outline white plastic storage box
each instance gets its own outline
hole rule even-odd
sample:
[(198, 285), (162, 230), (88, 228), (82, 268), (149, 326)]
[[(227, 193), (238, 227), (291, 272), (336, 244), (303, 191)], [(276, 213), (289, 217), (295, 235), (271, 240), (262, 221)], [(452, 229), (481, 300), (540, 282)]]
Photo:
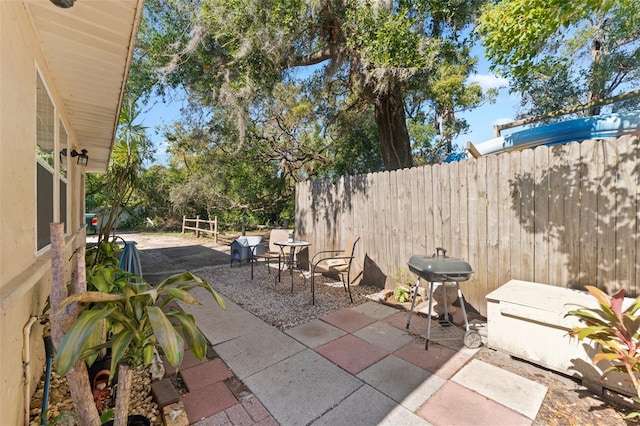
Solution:
[[(602, 380), (600, 375), (610, 365), (604, 361), (595, 368), (590, 360), (596, 349), (592, 342), (585, 340), (581, 342), (569, 336), (569, 331), (576, 326), (585, 326), (574, 316), (565, 316), (568, 312), (576, 307), (568, 304), (577, 304), (589, 307), (599, 307), (596, 299), (587, 292), (548, 285), (517, 280), (511, 280), (486, 296), (487, 304), (488, 346), (533, 363), (567, 375), (582, 379), (584, 385), (599, 393), (603, 393), (603, 388), (609, 389), (624, 395), (633, 396), (637, 394), (624, 373), (612, 373)], [(625, 309), (635, 301), (626, 297), (623, 305)]]

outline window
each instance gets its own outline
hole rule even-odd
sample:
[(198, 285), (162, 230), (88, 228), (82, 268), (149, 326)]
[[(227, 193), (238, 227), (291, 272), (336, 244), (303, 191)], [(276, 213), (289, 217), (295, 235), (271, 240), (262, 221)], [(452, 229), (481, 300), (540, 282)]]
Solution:
[(64, 223), (64, 231), (65, 235), (68, 234), (68, 225), (67, 221), (68, 213), (68, 191), (67, 172), (69, 151), (68, 150), (68, 135), (61, 119), (59, 121), (59, 145), (57, 151), (61, 154), (58, 156), (59, 160), (59, 222)]
[(54, 107), (43, 82), (38, 73), (36, 91), (36, 117), (37, 121), (36, 148), (36, 170), (37, 198), (36, 203), (37, 207), (36, 214), (36, 245), (38, 252), (50, 244), (50, 236), (49, 223), (54, 221), (54, 181), (55, 123), (55, 116)]

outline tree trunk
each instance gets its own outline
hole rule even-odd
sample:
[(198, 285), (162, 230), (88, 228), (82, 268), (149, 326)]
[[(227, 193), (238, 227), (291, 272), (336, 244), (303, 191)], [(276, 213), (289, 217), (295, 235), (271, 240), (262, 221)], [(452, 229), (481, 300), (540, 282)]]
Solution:
[[(605, 57), (610, 56), (606, 48), (605, 29), (607, 19), (602, 16), (597, 16), (594, 27), (594, 37), (591, 44), (591, 59), (592, 63), (591, 67), (592, 71), (589, 76), (588, 86), (590, 91), (587, 94), (587, 102), (589, 103), (598, 101), (606, 97), (603, 79), (598, 73), (593, 71), (601, 67)], [(591, 116), (599, 115), (601, 112), (601, 105), (594, 105), (588, 109), (588, 115)]]
[(114, 426), (127, 426), (129, 402), (132, 384), (132, 371), (129, 365), (123, 362), (118, 365), (118, 377), (117, 392), (115, 404), (115, 409)]
[[(54, 223), (50, 224), (52, 259), (52, 289), (50, 298), (51, 308), (50, 306), (51, 336), (55, 347), (57, 348), (62, 337), (76, 319), (81, 309), (77, 304), (72, 304), (64, 310), (58, 313), (60, 304), (67, 296), (66, 283), (64, 269), (66, 262), (64, 251), (64, 225), (60, 223)], [(101, 423), (97, 409), (93, 399), (92, 391), (86, 366), (84, 360), (78, 360), (67, 374), (67, 379), (74, 406), (77, 412), (80, 424), (91, 426), (99, 426)], [(84, 247), (80, 247), (76, 255), (77, 266), (76, 273), (76, 279), (73, 285), (74, 293), (86, 291), (86, 274), (84, 254)]]
[(379, 133), (381, 153), (386, 170), (393, 170), (411, 167), (413, 165), (408, 133), (406, 123), (406, 117), (404, 107), (404, 100), (402, 89), (396, 85), (388, 92), (380, 95), (376, 98), (375, 105), (375, 119)]

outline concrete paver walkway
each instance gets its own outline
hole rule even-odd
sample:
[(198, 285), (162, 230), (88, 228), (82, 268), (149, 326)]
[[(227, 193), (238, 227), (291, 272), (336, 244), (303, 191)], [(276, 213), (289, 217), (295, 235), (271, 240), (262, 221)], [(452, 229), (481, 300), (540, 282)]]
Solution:
[[(387, 306), (372, 302), (335, 312), (324, 317), (282, 332), (266, 324), (228, 299), (225, 312), (203, 294), (203, 306), (181, 304), (182, 308), (193, 316), (220, 359), (207, 361), (207, 368), (200, 365), (183, 365), (181, 373), (189, 392), (182, 397), (191, 424), (203, 425), (375, 425), (484, 425), (531, 425), (548, 390), (544, 386), (473, 358), (477, 350), (466, 349), (460, 340), (434, 341), (425, 352), (423, 340), (405, 332), (406, 313)], [(415, 317), (411, 324), (412, 332), (424, 333), (425, 319)]]

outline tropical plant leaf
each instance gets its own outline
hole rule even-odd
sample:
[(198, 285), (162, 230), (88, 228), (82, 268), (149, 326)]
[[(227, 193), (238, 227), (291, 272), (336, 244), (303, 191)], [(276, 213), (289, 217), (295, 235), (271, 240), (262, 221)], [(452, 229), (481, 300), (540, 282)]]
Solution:
[(605, 292), (598, 288), (593, 286), (585, 286), (585, 288), (591, 295), (595, 297), (599, 304), (604, 307), (610, 307), (611, 305), (609, 297)]
[(110, 315), (110, 318), (115, 322), (112, 326), (114, 333), (120, 332), (121, 328), (125, 327), (131, 330), (137, 330), (137, 324), (135, 320), (127, 316), (123, 313), (121, 309), (125, 304), (119, 304), (118, 308), (113, 311)]
[(69, 305), (74, 302), (85, 303), (97, 303), (112, 302), (116, 301), (123, 300), (123, 296), (122, 295), (107, 293), (91, 291), (87, 291), (85, 292), (77, 293), (70, 296), (66, 298), (62, 301), (58, 310), (56, 313), (57, 314)]
[(611, 297), (610, 302), (612, 311), (618, 319), (620, 321), (622, 321), (622, 307), (624, 299), (624, 293), (625, 293), (623, 288), (621, 288)]
[(189, 281), (202, 282), (200, 278), (188, 271), (186, 271), (181, 273), (172, 275), (168, 277), (155, 287), (159, 290), (159, 291), (163, 289), (167, 286), (189, 282)]
[(612, 353), (605, 353), (599, 352), (594, 355), (592, 359), (594, 364), (599, 362), (603, 360), (609, 361), (611, 362), (620, 358), (618, 354)]
[(115, 308), (103, 308), (103, 309), (84, 310), (62, 338), (58, 347), (55, 359), (56, 372), (61, 376), (65, 376), (71, 368), (75, 362), (79, 359), (82, 352), (86, 347), (86, 342), (91, 338), (95, 328), (102, 325), (102, 320), (108, 316)]
[(176, 318), (180, 321), (180, 326), (184, 337), (189, 348), (196, 357), (201, 360), (205, 359), (207, 350), (207, 341), (200, 331), (196, 326), (194, 317), (190, 314), (185, 313), (181, 311), (177, 311), (167, 315)]
[(180, 300), (190, 304), (199, 304), (199, 301), (189, 293), (179, 288), (167, 288), (163, 290), (172, 297)]
[[(111, 363), (110, 381), (115, 374), (117, 370), (117, 366), (124, 357), (135, 335), (134, 332), (128, 329), (125, 329), (116, 335), (112, 336), (110, 340), (111, 346), (111, 357), (112, 355)], [(134, 359), (134, 367), (136, 366)]]
[(100, 348), (97, 348), (102, 344), (103, 332), (105, 325), (106, 319), (101, 321), (101, 325), (94, 327), (93, 331), (88, 337), (85, 345), (87, 349), (90, 349), (90, 353), (80, 357), (86, 360), (88, 365), (92, 365), (97, 358), (100, 354)]
[(169, 363), (174, 367), (179, 366), (182, 362), (184, 351), (183, 347), (184, 343), (182, 338), (177, 332), (166, 316), (159, 307), (149, 305), (146, 309), (153, 332)]

